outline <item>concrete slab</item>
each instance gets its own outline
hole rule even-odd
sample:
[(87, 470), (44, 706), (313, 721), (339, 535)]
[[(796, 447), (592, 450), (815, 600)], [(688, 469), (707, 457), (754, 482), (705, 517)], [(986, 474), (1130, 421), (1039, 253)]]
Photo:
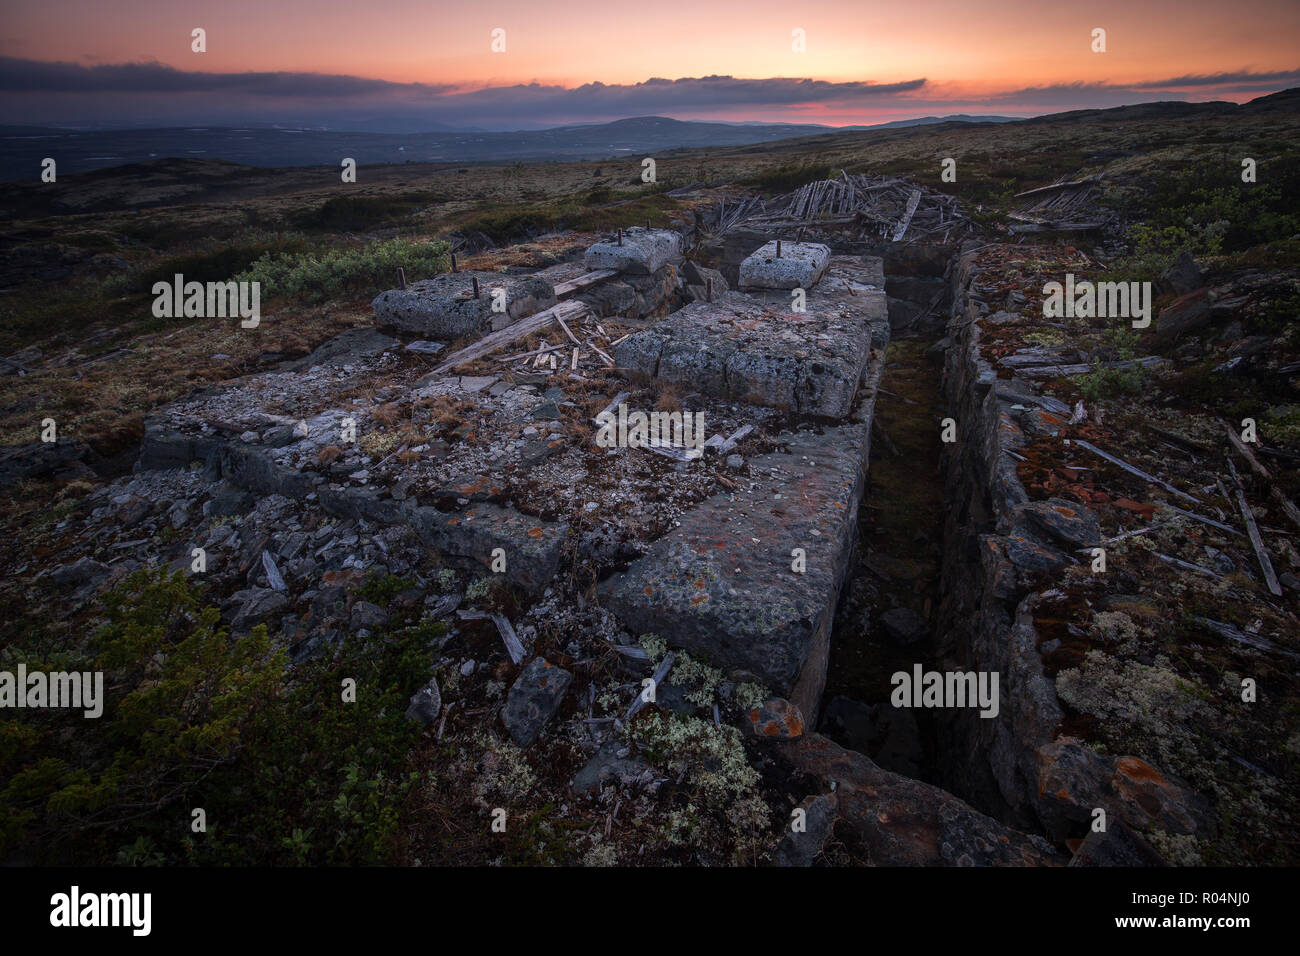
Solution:
[[(850, 561), (868, 451), (869, 423), (778, 435), (784, 449), (755, 457), (749, 464), (754, 479), (733, 493), (713, 496), (682, 517), (677, 528), (656, 543), (624, 572), (601, 585), (601, 600), (633, 634), (652, 633), (726, 671), (748, 671), (769, 688), (815, 714), (824, 676), (829, 636), (838, 595)], [(801, 548), (803, 571), (795, 570)]]
[(776, 254), (778, 242), (772, 240), (741, 262), (739, 273), (739, 288), (744, 289), (811, 289), (823, 276), (830, 261), (831, 254), (828, 245), (813, 243), (780, 242), (780, 255)]
[(680, 235), (675, 231), (634, 227), (623, 232), (622, 246), (615, 240), (599, 242), (589, 248), (584, 257), (584, 265), (589, 270), (615, 269), (621, 272), (644, 275), (656, 273), (672, 260), (680, 257), (682, 253), (682, 243)]
[[(506, 327), (523, 317), (552, 307), (557, 301), (554, 289), (550, 283), (536, 276), (504, 276), (497, 273), (477, 272), (446, 274), (409, 284), (406, 289), (394, 289), (383, 292), (371, 302), (378, 327), (435, 339), (451, 340), (468, 336), (479, 337)], [(494, 292), (504, 290), (505, 311), (493, 312)], [(476, 299), (472, 293), (473, 278), (478, 278), (480, 293)]]
[(780, 291), (763, 294), (726, 293), (709, 303), (695, 302), (627, 339), (617, 347), (615, 358), (619, 368), (661, 380), (679, 382), (710, 395), (751, 404), (788, 409), (800, 414), (840, 419), (847, 414), (869, 356), (873, 323), (888, 321), (884, 290), (868, 281), (878, 273), (878, 260), (865, 263), (837, 260), (818, 289), (808, 294), (804, 313), (791, 312), (791, 299)]

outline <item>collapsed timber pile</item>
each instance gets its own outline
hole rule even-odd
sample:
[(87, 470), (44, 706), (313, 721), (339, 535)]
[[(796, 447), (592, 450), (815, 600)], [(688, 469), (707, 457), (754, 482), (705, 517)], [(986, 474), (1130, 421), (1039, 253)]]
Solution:
[(833, 233), (842, 240), (908, 242), (923, 240), (940, 243), (961, 240), (976, 231), (976, 226), (963, 212), (953, 196), (891, 176), (851, 175), (841, 170), (839, 177), (807, 183), (792, 192), (766, 201), (758, 197), (745, 198), (730, 207), (724, 199), (720, 209), (717, 236), (738, 225), (780, 233), (786, 230), (815, 230), (818, 234)]
[(1018, 209), (1008, 215), (1016, 224), (1010, 227), (1012, 233), (1051, 232), (1082, 232), (1103, 229), (1113, 217), (1103, 213), (1094, 206), (1100, 190), (1101, 176), (1096, 176), (1070, 181), (1065, 180), (1016, 194), (1015, 198), (1026, 200)]

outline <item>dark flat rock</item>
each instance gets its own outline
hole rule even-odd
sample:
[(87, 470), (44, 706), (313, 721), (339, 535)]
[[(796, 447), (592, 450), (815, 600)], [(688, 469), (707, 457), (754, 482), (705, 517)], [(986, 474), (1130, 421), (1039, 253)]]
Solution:
[(529, 746), (537, 739), (546, 723), (551, 719), (559, 708), (572, 680), (570, 673), (539, 657), (533, 659), (523, 670), (509, 692), (502, 716), (507, 730), (515, 744), (522, 748)]

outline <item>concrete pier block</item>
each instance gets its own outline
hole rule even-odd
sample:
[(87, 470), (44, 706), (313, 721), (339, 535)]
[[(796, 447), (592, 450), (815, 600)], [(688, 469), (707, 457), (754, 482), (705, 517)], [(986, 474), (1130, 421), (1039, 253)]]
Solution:
[(634, 227), (623, 232), (622, 246), (615, 239), (599, 242), (589, 248), (585, 255), (584, 264), (588, 270), (613, 269), (630, 274), (649, 275), (657, 272), (672, 260), (680, 257), (682, 253), (682, 242), (679, 233), (668, 230)]
[(782, 242), (779, 258), (777, 254), (777, 241), (767, 243), (741, 263), (739, 275), (739, 286), (743, 289), (790, 289), (799, 288), (810, 289), (824, 274), (830, 260), (830, 249), (826, 245), (813, 243)]

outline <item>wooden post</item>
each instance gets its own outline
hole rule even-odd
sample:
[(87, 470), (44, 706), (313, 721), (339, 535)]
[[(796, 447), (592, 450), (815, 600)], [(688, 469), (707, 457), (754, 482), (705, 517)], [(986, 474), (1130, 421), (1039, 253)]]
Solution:
[(776, 241), (776, 258), (780, 259), (782, 252), (782, 244), (779, 238)]
[(618, 229), (617, 244), (620, 248), (623, 244), (623, 235), (621, 227)]
[(706, 301), (712, 303), (713, 289), (712, 277), (706, 277)]
[(472, 279), (473, 297), (476, 299), (480, 297), (480, 292), (479, 283), (477, 277), (473, 275)]
[(453, 274), (458, 273), (457, 259), (456, 254), (453, 250), (451, 253), (451, 270)]
[(406, 289), (407, 285), (403, 267), (398, 268), (399, 285), (401, 289)]

